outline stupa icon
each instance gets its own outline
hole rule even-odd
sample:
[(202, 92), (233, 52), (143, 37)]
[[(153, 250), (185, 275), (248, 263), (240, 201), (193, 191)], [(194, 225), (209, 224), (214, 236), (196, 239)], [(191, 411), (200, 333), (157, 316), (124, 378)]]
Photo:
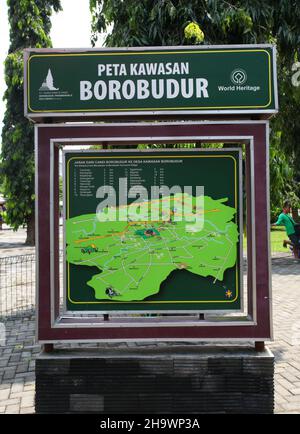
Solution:
[(42, 85), (39, 90), (41, 91), (45, 91), (50, 90), (50, 91), (59, 90), (59, 89), (54, 87), (54, 82), (53, 77), (51, 71), (51, 69), (48, 69), (48, 73), (46, 77), (46, 78), (42, 84)]

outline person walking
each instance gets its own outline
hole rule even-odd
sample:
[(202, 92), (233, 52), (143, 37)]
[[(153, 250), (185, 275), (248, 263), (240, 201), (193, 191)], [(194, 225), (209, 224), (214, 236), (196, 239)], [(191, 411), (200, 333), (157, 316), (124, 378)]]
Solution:
[(295, 256), (299, 257), (300, 245), (300, 240), (299, 236), (296, 232), (296, 228), (297, 224), (289, 214), (291, 209), (291, 204), (286, 200), (283, 205), (282, 213), (278, 217), (277, 221), (270, 226), (284, 226), (288, 237), (290, 241), (284, 240), (283, 245), (286, 248), (288, 244), (293, 247)]

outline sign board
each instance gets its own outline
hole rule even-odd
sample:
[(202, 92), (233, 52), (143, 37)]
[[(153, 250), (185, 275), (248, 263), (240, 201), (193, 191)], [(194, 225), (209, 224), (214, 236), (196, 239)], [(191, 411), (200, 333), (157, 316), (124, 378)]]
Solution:
[(164, 150), (158, 151), (92, 151), (86, 152), (65, 151), (64, 156), (64, 192), (65, 208), (64, 212), (65, 260), (65, 301), (67, 311), (136, 312), (150, 312), (232, 311), (241, 309), (241, 244), (239, 234), (242, 233), (240, 188), (241, 178), (241, 151), (237, 149), (209, 150)]
[(243, 45), (239, 46), (219, 46), (130, 48), (81, 50), (33, 49), (25, 49), (25, 115), (31, 119), (65, 117), (144, 116), (198, 114), (243, 114), (247, 113), (270, 114), (275, 113), (278, 109), (276, 77), (276, 55), (274, 47), (270, 45)]

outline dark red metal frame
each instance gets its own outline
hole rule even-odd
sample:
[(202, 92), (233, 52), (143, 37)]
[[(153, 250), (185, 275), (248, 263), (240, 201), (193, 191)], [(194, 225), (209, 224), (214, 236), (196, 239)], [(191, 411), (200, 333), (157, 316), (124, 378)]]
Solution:
[[(269, 240), (269, 220), (268, 205), (269, 199), (268, 182), (268, 121), (228, 121), (221, 122), (163, 123), (67, 125), (36, 125), (36, 144), (37, 230), (37, 301), (37, 339), (44, 343), (52, 343), (64, 341), (127, 340), (144, 340), (148, 339), (173, 340), (193, 339), (198, 340), (212, 339), (265, 341), (272, 338), (272, 321)], [(187, 136), (213, 137), (220, 141), (225, 137), (248, 137), (253, 142), (253, 168), (251, 166), (249, 146), (246, 146), (247, 159), (246, 172), (247, 211), (248, 217), (247, 228), (248, 244), (248, 286), (251, 290), (255, 279), (256, 285), (256, 297), (252, 299), (252, 290), (248, 291), (248, 314), (252, 320), (247, 324), (233, 323), (207, 323), (203, 321), (191, 324), (184, 323), (172, 325), (172, 322), (162, 325), (153, 321), (145, 327), (145, 322), (125, 323), (120, 326), (113, 325), (108, 321), (97, 321), (91, 326), (78, 319), (74, 328), (71, 321), (59, 322), (59, 246), (58, 163), (59, 151), (57, 146), (53, 147), (53, 168), (56, 176), (51, 177), (50, 156), (51, 140), (64, 141), (75, 139), (83, 144), (87, 144), (87, 140), (101, 142), (119, 143), (122, 138), (129, 137), (134, 141), (141, 137), (159, 142), (161, 137), (173, 142), (182, 140)], [(51, 229), (50, 218), (51, 212), (53, 217), (53, 270), (54, 300), (51, 314)], [(254, 204), (250, 200), (252, 174), (254, 178)], [(253, 230), (249, 215), (255, 216), (256, 225)], [(51, 210), (51, 187), (54, 195), (53, 207)], [(251, 250), (254, 242), (256, 247), (254, 257)], [(58, 321), (53, 323), (53, 317)]]

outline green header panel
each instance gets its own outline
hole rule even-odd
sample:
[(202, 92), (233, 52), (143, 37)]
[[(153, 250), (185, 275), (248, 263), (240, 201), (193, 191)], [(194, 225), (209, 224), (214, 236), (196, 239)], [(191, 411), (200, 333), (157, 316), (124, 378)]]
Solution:
[(30, 50), (25, 50), (25, 114), (30, 117), (80, 116), (143, 115), (198, 113), (271, 113), (277, 111), (276, 78), (274, 51), (273, 46), (237, 46), (213, 47), (177, 47), (161, 49), (126, 49), (78, 51)]
[(65, 247), (65, 296), (67, 311), (128, 312), (181, 312), (215, 310), (241, 310), (240, 236), (241, 230), (239, 193), (240, 189), (240, 151), (225, 150), (209, 151), (102, 152), (65, 152), (64, 183), (65, 218), (64, 225)]

